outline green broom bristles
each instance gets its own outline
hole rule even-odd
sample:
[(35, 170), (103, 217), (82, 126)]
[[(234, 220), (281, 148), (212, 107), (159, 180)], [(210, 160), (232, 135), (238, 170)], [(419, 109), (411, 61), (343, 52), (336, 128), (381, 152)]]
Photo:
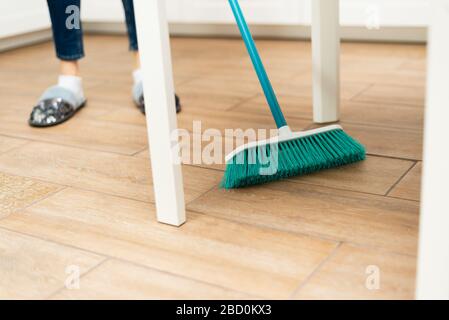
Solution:
[(291, 140), (254, 147), (244, 150), (235, 155), (232, 159), (227, 162), (225, 173), (220, 186), (227, 189), (237, 188), (264, 183), (294, 176), (306, 174), (321, 170), (344, 165), (363, 160), (365, 159), (366, 153), (365, 148), (357, 141), (348, 135), (341, 129), (335, 129), (328, 131), (319, 133), (312, 135)]

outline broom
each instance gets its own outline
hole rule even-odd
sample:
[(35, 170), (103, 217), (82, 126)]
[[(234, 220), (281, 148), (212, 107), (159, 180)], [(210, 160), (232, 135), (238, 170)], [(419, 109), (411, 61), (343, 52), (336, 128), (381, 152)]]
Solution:
[(311, 173), (317, 171), (360, 161), (365, 159), (365, 149), (361, 144), (344, 132), (340, 125), (332, 125), (312, 130), (300, 132), (292, 132), (286, 122), (274, 92), (239, 4), (237, 0), (229, 0), (230, 4), (246, 46), (252, 61), (278, 129), (278, 136), (270, 139), (248, 143), (238, 148), (226, 156), (226, 169), (221, 185), (224, 189), (229, 189), (264, 183), (284, 178)]

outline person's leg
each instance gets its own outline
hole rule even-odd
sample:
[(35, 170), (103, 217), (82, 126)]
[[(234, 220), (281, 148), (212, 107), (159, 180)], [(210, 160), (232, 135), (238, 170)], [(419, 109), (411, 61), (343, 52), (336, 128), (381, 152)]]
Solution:
[(135, 18), (134, 11), (134, 7), (133, 0), (122, 0), (123, 5), (124, 9), (127, 29), (128, 33), (129, 43), (129, 47), (131, 51), (137, 52), (138, 50), (138, 45), (137, 34)]
[[(134, 12), (134, 5), (133, 0), (122, 0), (123, 5), (124, 9), (127, 29), (129, 42), (129, 48), (132, 53), (133, 51), (134, 61), (134, 65), (133, 78), (134, 82), (133, 93), (133, 98), (136, 104), (142, 112), (145, 112), (145, 107), (143, 98), (142, 73), (140, 69), (140, 58), (138, 49), (138, 45), (136, 24)], [(180, 102), (179, 98), (175, 95), (177, 111), (178, 113), (180, 110)]]
[(137, 32), (134, 11), (134, 7), (133, 0), (122, 0), (123, 5), (125, 14), (126, 24), (128, 34), (129, 44), (129, 50), (133, 53), (134, 59), (134, 68), (133, 77), (135, 85), (143, 80), (142, 79), (140, 68), (140, 60), (138, 48)]
[(61, 76), (62, 75), (75, 76), (80, 76), (80, 71), (79, 67), (78, 60), (60, 60), (60, 67), (59, 67)]
[(84, 57), (83, 38), (82, 27), (80, 19), (80, 0), (47, 0), (52, 25), (53, 37), (57, 56), (61, 61), (61, 73), (69, 75), (79, 75), (78, 60)]
[(80, 0), (47, 0), (48, 7), (52, 24), (53, 38), (57, 57), (60, 61), (60, 73), (57, 84), (47, 89), (42, 95), (37, 106), (34, 107), (31, 113), (29, 121), (30, 125), (35, 126), (49, 126), (57, 124), (66, 120), (72, 116), (78, 109), (84, 105), (85, 101), (79, 69), (78, 60), (84, 57), (83, 38), (80, 16)]
[(53, 37), (57, 56), (60, 60), (60, 75), (58, 83), (63, 86), (68, 86), (68, 89), (72, 89), (76, 95), (83, 95), (78, 60), (84, 57), (83, 36), (82, 27), (80, 17), (80, 0), (47, 0), (52, 25)]

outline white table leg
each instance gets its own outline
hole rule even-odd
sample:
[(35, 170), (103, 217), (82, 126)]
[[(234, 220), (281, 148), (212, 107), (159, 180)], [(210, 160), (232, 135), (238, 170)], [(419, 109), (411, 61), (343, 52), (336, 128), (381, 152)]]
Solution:
[(174, 90), (170, 46), (165, 4), (165, 0), (135, 0), (135, 11), (138, 34), (140, 57), (144, 80), (144, 93), (146, 104), (147, 123), (150, 148), (154, 189), (158, 221), (172, 225), (179, 226), (185, 222), (185, 207), (181, 166), (173, 161), (171, 134), (177, 127), (177, 122), (175, 110)]
[(320, 123), (339, 121), (340, 86), (340, 45), (339, 22), (339, 0), (312, 0), (312, 41), (313, 63), (313, 100), (314, 122)]
[(435, 0), (430, 2), (432, 7), (429, 37), (427, 100), (425, 123), (424, 163), (420, 225), (420, 233), (418, 262), (417, 299), (449, 299), (449, 186), (449, 150), (447, 124), (449, 117), (449, 92), (447, 86), (449, 82), (449, 41), (446, 34), (449, 29), (449, 0)]

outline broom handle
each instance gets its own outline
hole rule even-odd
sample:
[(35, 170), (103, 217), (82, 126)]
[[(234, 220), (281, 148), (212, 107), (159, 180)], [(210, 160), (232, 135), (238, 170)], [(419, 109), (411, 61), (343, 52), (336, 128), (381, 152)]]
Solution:
[(278, 128), (287, 126), (287, 124), (267, 74), (252, 36), (240, 6), (238, 0), (229, 0), (231, 7), (241, 34), (244, 41), (258, 77), (266, 98), (271, 110), (274, 119)]

